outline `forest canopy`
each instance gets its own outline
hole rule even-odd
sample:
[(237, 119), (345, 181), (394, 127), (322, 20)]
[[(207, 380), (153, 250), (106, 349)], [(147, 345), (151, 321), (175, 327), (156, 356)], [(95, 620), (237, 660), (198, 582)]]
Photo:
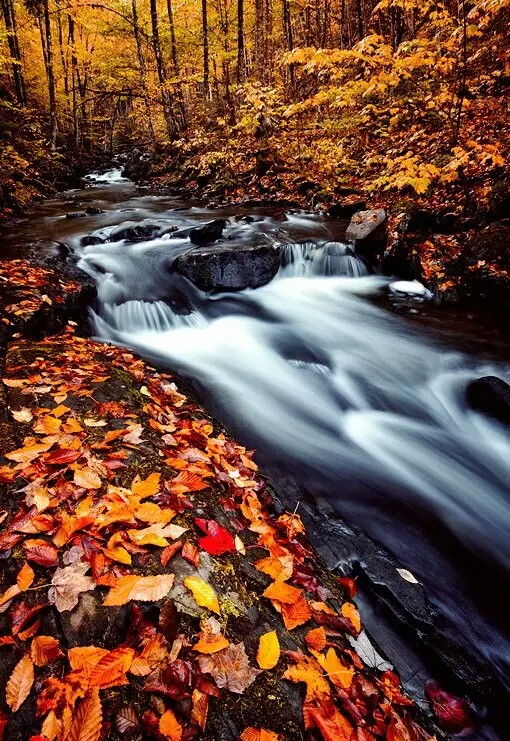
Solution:
[(326, 189), (361, 179), (368, 190), (421, 194), (453, 188), (466, 196), (474, 181), (481, 201), (488, 192), (487, 183), (507, 166), (508, 113), (510, 0), (152, 0), (0, 0), (0, 107), (4, 169), (0, 181), (4, 194), (16, 186), (16, 173), (51, 152), (108, 153), (131, 146), (166, 153), (193, 166), (197, 175), (218, 175), (227, 184), (252, 171), (256, 179), (277, 171), (283, 185), (297, 175), (319, 179)]

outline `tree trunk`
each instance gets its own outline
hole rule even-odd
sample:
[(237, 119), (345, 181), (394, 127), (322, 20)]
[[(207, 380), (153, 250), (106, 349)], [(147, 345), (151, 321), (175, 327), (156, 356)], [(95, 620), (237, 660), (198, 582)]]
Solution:
[(7, 38), (11, 60), (12, 72), (16, 99), (21, 108), (27, 105), (26, 89), (22, 66), (21, 54), (20, 52), (16, 26), (16, 20), (14, 6), (12, 0), (1, 0), (0, 9), (1, 7), (7, 34)]
[(244, 4), (243, 0), (238, 0), (237, 7), (237, 81), (238, 83), (242, 82), (245, 77), (245, 55), (244, 32)]
[(142, 45), (138, 16), (136, 0), (132, 0), (132, 6), (133, 28), (135, 39), (142, 87), (145, 106), (147, 114), (147, 124), (150, 138), (152, 143), (155, 143), (156, 139), (154, 130), (150, 100), (148, 89), (148, 81)]
[(150, 0), (150, 9), (152, 32), (152, 41), (159, 83), (161, 88), (161, 92), (164, 116), (169, 137), (173, 138), (176, 129), (171, 110), (169, 93), (167, 89), (167, 78), (166, 71), (160, 45), (157, 8), (156, 0)]
[[(173, 71), (175, 77), (179, 78), (180, 74), (180, 67), (178, 57), (173, 9), (172, 0), (167, 0), (167, 13), (169, 22), (171, 41), (171, 51)], [(178, 93), (179, 105), (181, 113), (183, 129), (187, 129), (187, 114), (182, 85), (180, 80), (177, 87)]]
[(208, 17), (207, 0), (202, 0), (202, 33), (203, 55), (203, 75), (204, 97), (209, 100), (209, 51), (208, 28)]
[(68, 16), (68, 44), (71, 50), (71, 81), (72, 103), (73, 127), (75, 143), (77, 150), (80, 146), (80, 131), (77, 98), (77, 60), (75, 46), (75, 38), (74, 31), (75, 21), (70, 13)]
[(50, 146), (53, 151), (56, 147), (57, 127), (58, 127), (57, 118), (56, 87), (54, 69), (52, 39), (49, 6), (48, 0), (43, 0), (43, 6), (44, 32), (44, 41), (46, 52), (46, 68), (48, 85), (50, 124)]

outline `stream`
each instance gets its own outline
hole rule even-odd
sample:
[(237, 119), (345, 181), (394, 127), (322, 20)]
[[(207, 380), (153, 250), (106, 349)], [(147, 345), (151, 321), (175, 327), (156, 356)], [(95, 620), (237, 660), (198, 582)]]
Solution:
[[(212, 210), (136, 188), (116, 171), (91, 177), (85, 190), (70, 191), (33, 208), (28, 217), (2, 239), (4, 255), (52, 254), (66, 245), (79, 257), (79, 266), (96, 280), (99, 298), (91, 314), (94, 336), (132, 348), (153, 362), (194, 380), (211, 410), (245, 444), (259, 450), (259, 460), (291, 476), (309, 495), (328, 500), (341, 517), (373, 538), (422, 584), (438, 611), (442, 630), (492, 666), (502, 685), (510, 685), (508, 625), (504, 600), (510, 565), (510, 443), (507, 429), (467, 407), (464, 392), (469, 381), (492, 374), (510, 382), (510, 366), (503, 325), (487, 316), (438, 309), (423, 295), (402, 296), (388, 278), (376, 274), (340, 239), (344, 226), (307, 213), (284, 213), (281, 209), (236, 207)], [(263, 288), (207, 295), (170, 269), (175, 258), (191, 248), (188, 238), (173, 238), (173, 231), (221, 217), (229, 220), (225, 235), (233, 244), (282, 244), (282, 264), (275, 278)], [(123, 240), (83, 246), (83, 236), (95, 235), (104, 239), (126, 223), (158, 225), (160, 233), (153, 239), (133, 243)], [(82, 211), (87, 206), (99, 207), (104, 213), (73, 219), (65, 218), (67, 212)]]

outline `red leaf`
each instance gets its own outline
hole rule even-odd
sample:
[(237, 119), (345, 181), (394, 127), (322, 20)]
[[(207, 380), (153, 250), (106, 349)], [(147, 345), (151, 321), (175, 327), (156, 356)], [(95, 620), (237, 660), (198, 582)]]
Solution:
[(340, 577), (337, 580), (345, 589), (350, 599), (356, 596), (358, 590), (357, 587), (356, 579)]
[(196, 517), (195, 522), (207, 535), (199, 540), (198, 543), (201, 548), (211, 555), (221, 555), (228, 552), (236, 552), (234, 539), (231, 534), (214, 520), (204, 520)]
[(451, 695), (441, 689), (437, 682), (429, 681), (426, 686), (426, 694), (432, 704), (432, 708), (438, 719), (441, 727), (449, 733), (458, 733), (473, 728), (473, 722), (467, 702), (463, 699)]
[(82, 455), (81, 451), (72, 449), (60, 449), (60, 448), (50, 452), (44, 456), (44, 462), (48, 464), (55, 465), (67, 464), (75, 461)]
[[(26, 559), (45, 567), (52, 567), (60, 565), (58, 557), (59, 553), (57, 548), (53, 545), (42, 541), (27, 541), (28, 546), (26, 549)], [(30, 543), (34, 543), (34, 545), (30, 545)]]
[(182, 541), (178, 540), (163, 549), (160, 556), (160, 561), (162, 566), (166, 566), (171, 559), (179, 550), (183, 546)]

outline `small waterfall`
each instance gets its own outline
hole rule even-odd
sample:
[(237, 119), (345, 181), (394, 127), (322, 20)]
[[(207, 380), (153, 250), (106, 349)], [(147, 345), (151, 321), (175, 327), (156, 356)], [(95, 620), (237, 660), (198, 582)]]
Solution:
[(368, 274), (368, 270), (361, 258), (357, 257), (348, 245), (338, 242), (330, 242), (320, 245), (310, 242), (303, 243), (290, 243), (281, 246), (281, 266), (279, 277), (323, 277), (334, 276), (361, 277)]

